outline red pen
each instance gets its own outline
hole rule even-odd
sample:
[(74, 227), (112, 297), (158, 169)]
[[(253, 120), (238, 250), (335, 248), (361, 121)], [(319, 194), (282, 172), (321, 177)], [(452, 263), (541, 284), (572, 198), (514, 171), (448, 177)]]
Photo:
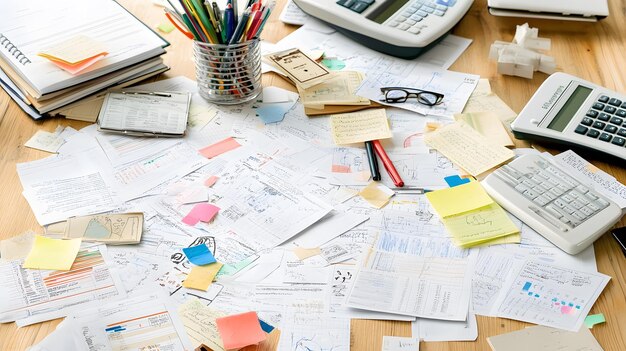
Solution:
[(382, 146), (379, 140), (373, 140), (372, 142), (375, 151), (378, 156), (381, 160), (387, 172), (392, 179), (396, 187), (403, 187), (404, 183), (389, 157)]

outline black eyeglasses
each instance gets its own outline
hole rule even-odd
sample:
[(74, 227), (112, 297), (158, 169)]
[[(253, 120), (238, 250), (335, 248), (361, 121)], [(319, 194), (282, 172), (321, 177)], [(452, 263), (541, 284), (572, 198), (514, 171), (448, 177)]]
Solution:
[(385, 98), (380, 100), (389, 103), (401, 103), (406, 102), (409, 97), (414, 96), (416, 97), (419, 103), (429, 106), (434, 106), (442, 103), (444, 96), (443, 94), (434, 92), (411, 88), (401, 87), (384, 87), (380, 88)]

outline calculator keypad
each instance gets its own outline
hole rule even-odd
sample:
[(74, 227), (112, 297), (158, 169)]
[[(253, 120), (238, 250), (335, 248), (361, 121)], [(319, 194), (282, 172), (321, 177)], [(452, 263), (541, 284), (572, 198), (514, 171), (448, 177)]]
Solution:
[(579, 134), (583, 135), (622, 147), (626, 146), (626, 102), (619, 99), (610, 97), (602, 94), (586, 113), (574, 131)]
[(455, 4), (457, 0), (410, 0), (408, 5), (406, 5), (384, 24), (387, 26), (394, 27), (408, 32), (412, 34), (419, 34), (426, 26), (422, 21), (431, 16), (441, 17), (445, 15), (447, 9)]
[(507, 183), (518, 192), (551, 215), (555, 219), (567, 227), (574, 228), (605, 208), (609, 206), (609, 202), (600, 197), (595, 191), (578, 182), (547, 162), (537, 161), (531, 165), (520, 168), (512, 165), (504, 165), (493, 173)]

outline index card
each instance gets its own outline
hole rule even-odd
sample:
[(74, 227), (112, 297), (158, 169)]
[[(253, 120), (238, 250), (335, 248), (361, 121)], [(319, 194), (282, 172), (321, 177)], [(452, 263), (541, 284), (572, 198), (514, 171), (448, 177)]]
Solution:
[(38, 235), (35, 238), (32, 249), (26, 258), (23, 265), (24, 268), (52, 270), (61, 270), (66, 271), (70, 269), (76, 257), (81, 244), (81, 239), (54, 239)]
[(391, 138), (392, 134), (389, 125), (385, 109), (373, 109), (349, 113), (331, 115), (331, 128), (333, 138), (336, 144), (348, 144), (382, 139)]
[(124, 213), (120, 214), (107, 214), (72, 217), (68, 219), (64, 235), (64, 239), (69, 239), (82, 238), (83, 241), (90, 242), (99, 242), (109, 244), (135, 244), (140, 242), (143, 230), (143, 226), (144, 218), (143, 213)]
[(216, 323), (216, 319), (225, 316), (225, 313), (204, 305), (200, 300), (195, 298), (188, 300), (178, 308), (178, 313), (188, 335), (195, 347), (204, 344), (208, 346), (215, 351), (225, 351), (220, 338)]
[(66, 142), (62, 137), (60, 137), (58, 132), (50, 132), (39, 130), (24, 144), (24, 146), (52, 153), (56, 153), (61, 146)]
[(306, 89), (322, 82), (332, 77), (331, 73), (328, 69), (311, 58), (298, 49), (290, 49), (280, 52), (271, 54), (267, 56), (271, 63), (285, 74), (298, 86)]
[(457, 122), (444, 126), (424, 136), (425, 143), (436, 149), (458, 166), (462, 168), (470, 174), (476, 176), (505, 162), (514, 157), (514, 152), (489, 140), (462, 121)]

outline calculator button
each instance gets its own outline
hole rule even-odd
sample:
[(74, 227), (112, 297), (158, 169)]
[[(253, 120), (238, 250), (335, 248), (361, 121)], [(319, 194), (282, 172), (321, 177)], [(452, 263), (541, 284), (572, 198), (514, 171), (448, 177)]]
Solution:
[(598, 116), (598, 111), (594, 110), (589, 110), (586, 114), (586, 116), (594, 118)]
[[(501, 167), (501, 169), (513, 177), (514, 179), (518, 179), (522, 177), (524, 175), (512, 167), (508, 165), (505, 165)], [(546, 178), (548, 177), (543, 176)]]
[(594, 138), (597, 138), (600, 134), (597, 130), (591, 129), (587, 134), (587, 136)]
[(622, 103), (622, 101), (618, 99), (614, 98), (611, 98), (609, 102), (607, 102), (611, 105), (619, 107)]
[[(410, 19), (408, 19), (403, 23), (405, 23), (412, 26), (413, 25), (417, 23), (417, 22), (409, 18)], [(410, 32), (412, 28), (408, 30)]]
[(577, 192), (582, 195), (588, 193), (589, 191), (590, 190), (586, 187), (582, 185), (578, 185), (577, 187), (576, 185), (576, 192)]
[(624, 137), (626, 137), (626, 129), (620, 129), (617, 133), (617, 135)]
[(590, 118), (586, 117), (581, 121), (581, 124), (587, 126), (591, 126), (593, 122), (594, 121)]
[(607, 103), (609, 101), (609, 97), (605, 95), (602, 95), (599, 99), (598, 97), (598, 101), (602, 102), (603, 103)]
[(339, 0), (341, 1), (337, 1), (337, 5), (338, 4), (344, 7), (349, 8), (353, 5), (354, 5), (356, 1), (354, 0)]
[(445, 12), (444, 11), (436, 10), (435, 10), (433, 14), (440, 17), (445, 15)]
[(523, 193), (528, 190), (530, 190), (530, 188), (526, 185), (521, 183), (514, 187), (518, 192)]
[(589, 129), (583, 125), (580, 125), (576, 127), (575, 132), (582, 135), (586, 134)]
[(569, 205), (567, 205), (561, 209), (564, 211), (565, 211), (566, 214), (571, 214), (577, 211), (576, 210), (576, 209)]
[(602, 198), (598, 198), (598, 200), (596, 200), (596, 203), (599, 203), (602, 208), (608, 207), (609, 206), (609, 202), (605, 200)]
[(580, 212), (575, 212), (571, 214), (574, 218), (581, 222), (585, 220), (587, 217), (587, 216)]
[(604, 109), (605, 112), (612, 114), (616, 112), (618, 110), (614, 107), (612, 106), (608, 106), (608, 104)]
[(594, 109), (602, 111), (605, 107), (606, 106), (605, 104), (596, 102), (592, 106)]
[(612, 136), (606, 133), (602, 133), (599, 138), (599, 140), (605, 141), (606, 142), (610, 142), (612, 138)]
[(565, 194), (561, 197), (561, 201), (562, 200), (567, 203), (570, 203), (574, 201), (574, 198), (573, 198), (567, 194)]
[(545, 195), (541, 195), (533, 199), (534, 202), (538, 204), (538, 205), (542, 207), (548, 204), (551, 200), (544, 196)]
[(595, 201), (599, 198), (594, 194), (590, 192), (589, 191), (586, 195), (585, 193), (586, 197), (590, 200), (588, 201)]
[(525, 191), (524, 190), (523, 195), (531, 200), (532, 200), (539, 196), (539, 193), (534, 191), (535, 190), (529, 189)]
[(596, 212), (590, 208), (586, 206), (582, 207), (579, 210), (581, 213), (588, 217), (592, 215)]
[(591, 202), (587, 204), (587, 206), (588, 208), (594, 211), (594, 213), (601, 210), (601, 208), (598, 204)]
[(425, 5), (423, 6), (422, 6), (421, 10), (422, 10), (428, 13), (432, 13), (436, 10), (435, 9), (426, 5)]
[(626, 109), (626, 101), (622, 103), (621, 108), (622, 108)]
[(446, 6), (437, 4), (436, 6), (435, 4), (435, 9), (441, 11), (445, 12), (446, 11), (448, 7)]
[[(623, 123), (623, 119), (618, 117), (614, 117), (609, 121), (613, 124), (617, 124), (615, 125), (619, 126)], [(622, 111), (624, 110), (619, 110)]]
[(599, 129), (604, 129), (604, 128), (606, 124), (602, 122), (598, 121), (597, 121), (593, 123), (593, 127)]
[(617, 131), (617, 127), (613, 125), (607, 125), (605, 128), (605, 132), (613, 134)]
[(570, 206), (574, 207), (576, 210), (580, 210), (583, 206), (584, 208), (584, 203), (578, 200), (575, 200), (570, 203)]
[(598, 117), (598, 120), (602, 121), (606, 121), (605, 122), (610, 120), (611, 117), (612, 116), (606, 113), (600, 113)]
[(550, 191), (546, 191), (541, 195), (547, 198), (551, 201), (557, 198), (559, 196)]
[(613, 144), (620, 146), (624, 146), (626, 143), (626, 139), (619, 137), (614, 137), (612, 141), (612, 145)]
[(358, 0), (365, 3), (369, 5), (373, 4), (375, 1), (376, 0)]
[(566, 204), (562, 199), (558, 198), (560, 199), (555, 199), (553, 204), (557, 207), (560, 208), (565, 208), (563, 207), (567, 206), (567, 202)]
[(417, 22), (420, 22), (423, 18), (420, 16), (416, 14), (414, 14), (409, 18)]
[(401, 23), (405, 21), (407, 18), (404, 16), (399, 16), (395, 18), (395, 20)]
[(552, 206), (550, 205), (549, 205), (545, 207), (545, 210), (557, 219), (559, 219), (563, 217), (563, 215)]
[(410, 33), (415, 34), (419, 34), (420, 32), (420, 28), (416, 27), (411, 27), (411, 28), (407, 30)]
[(363, 11), (369, 7), (369, 4), (360, 1), (356, 3), (351, 7), (350, 8), (351, 10), (358, 13), (362, 13)]
[(399, 25), (399, 22), (397, 21), (391, 21), (393, 22), (389, 22), (387, 25), (391, 27), (395, 27)]
[(401, 23), (397, 28), (402, 30), (406, 30), (410, 28), (410, 26), (409, 25), (405, 23)]
[(624, 118), (625, 116), (626, 118), (626, 110), (619, 109), (615, 114), (616, 116)]
[(419, 9), (421, 10), (418, 10), (416, 14), (417, 14), (422, 17), (427, 17), (428, 15), (428, 13), (424, 11), (422, 10), (424, 9)]

